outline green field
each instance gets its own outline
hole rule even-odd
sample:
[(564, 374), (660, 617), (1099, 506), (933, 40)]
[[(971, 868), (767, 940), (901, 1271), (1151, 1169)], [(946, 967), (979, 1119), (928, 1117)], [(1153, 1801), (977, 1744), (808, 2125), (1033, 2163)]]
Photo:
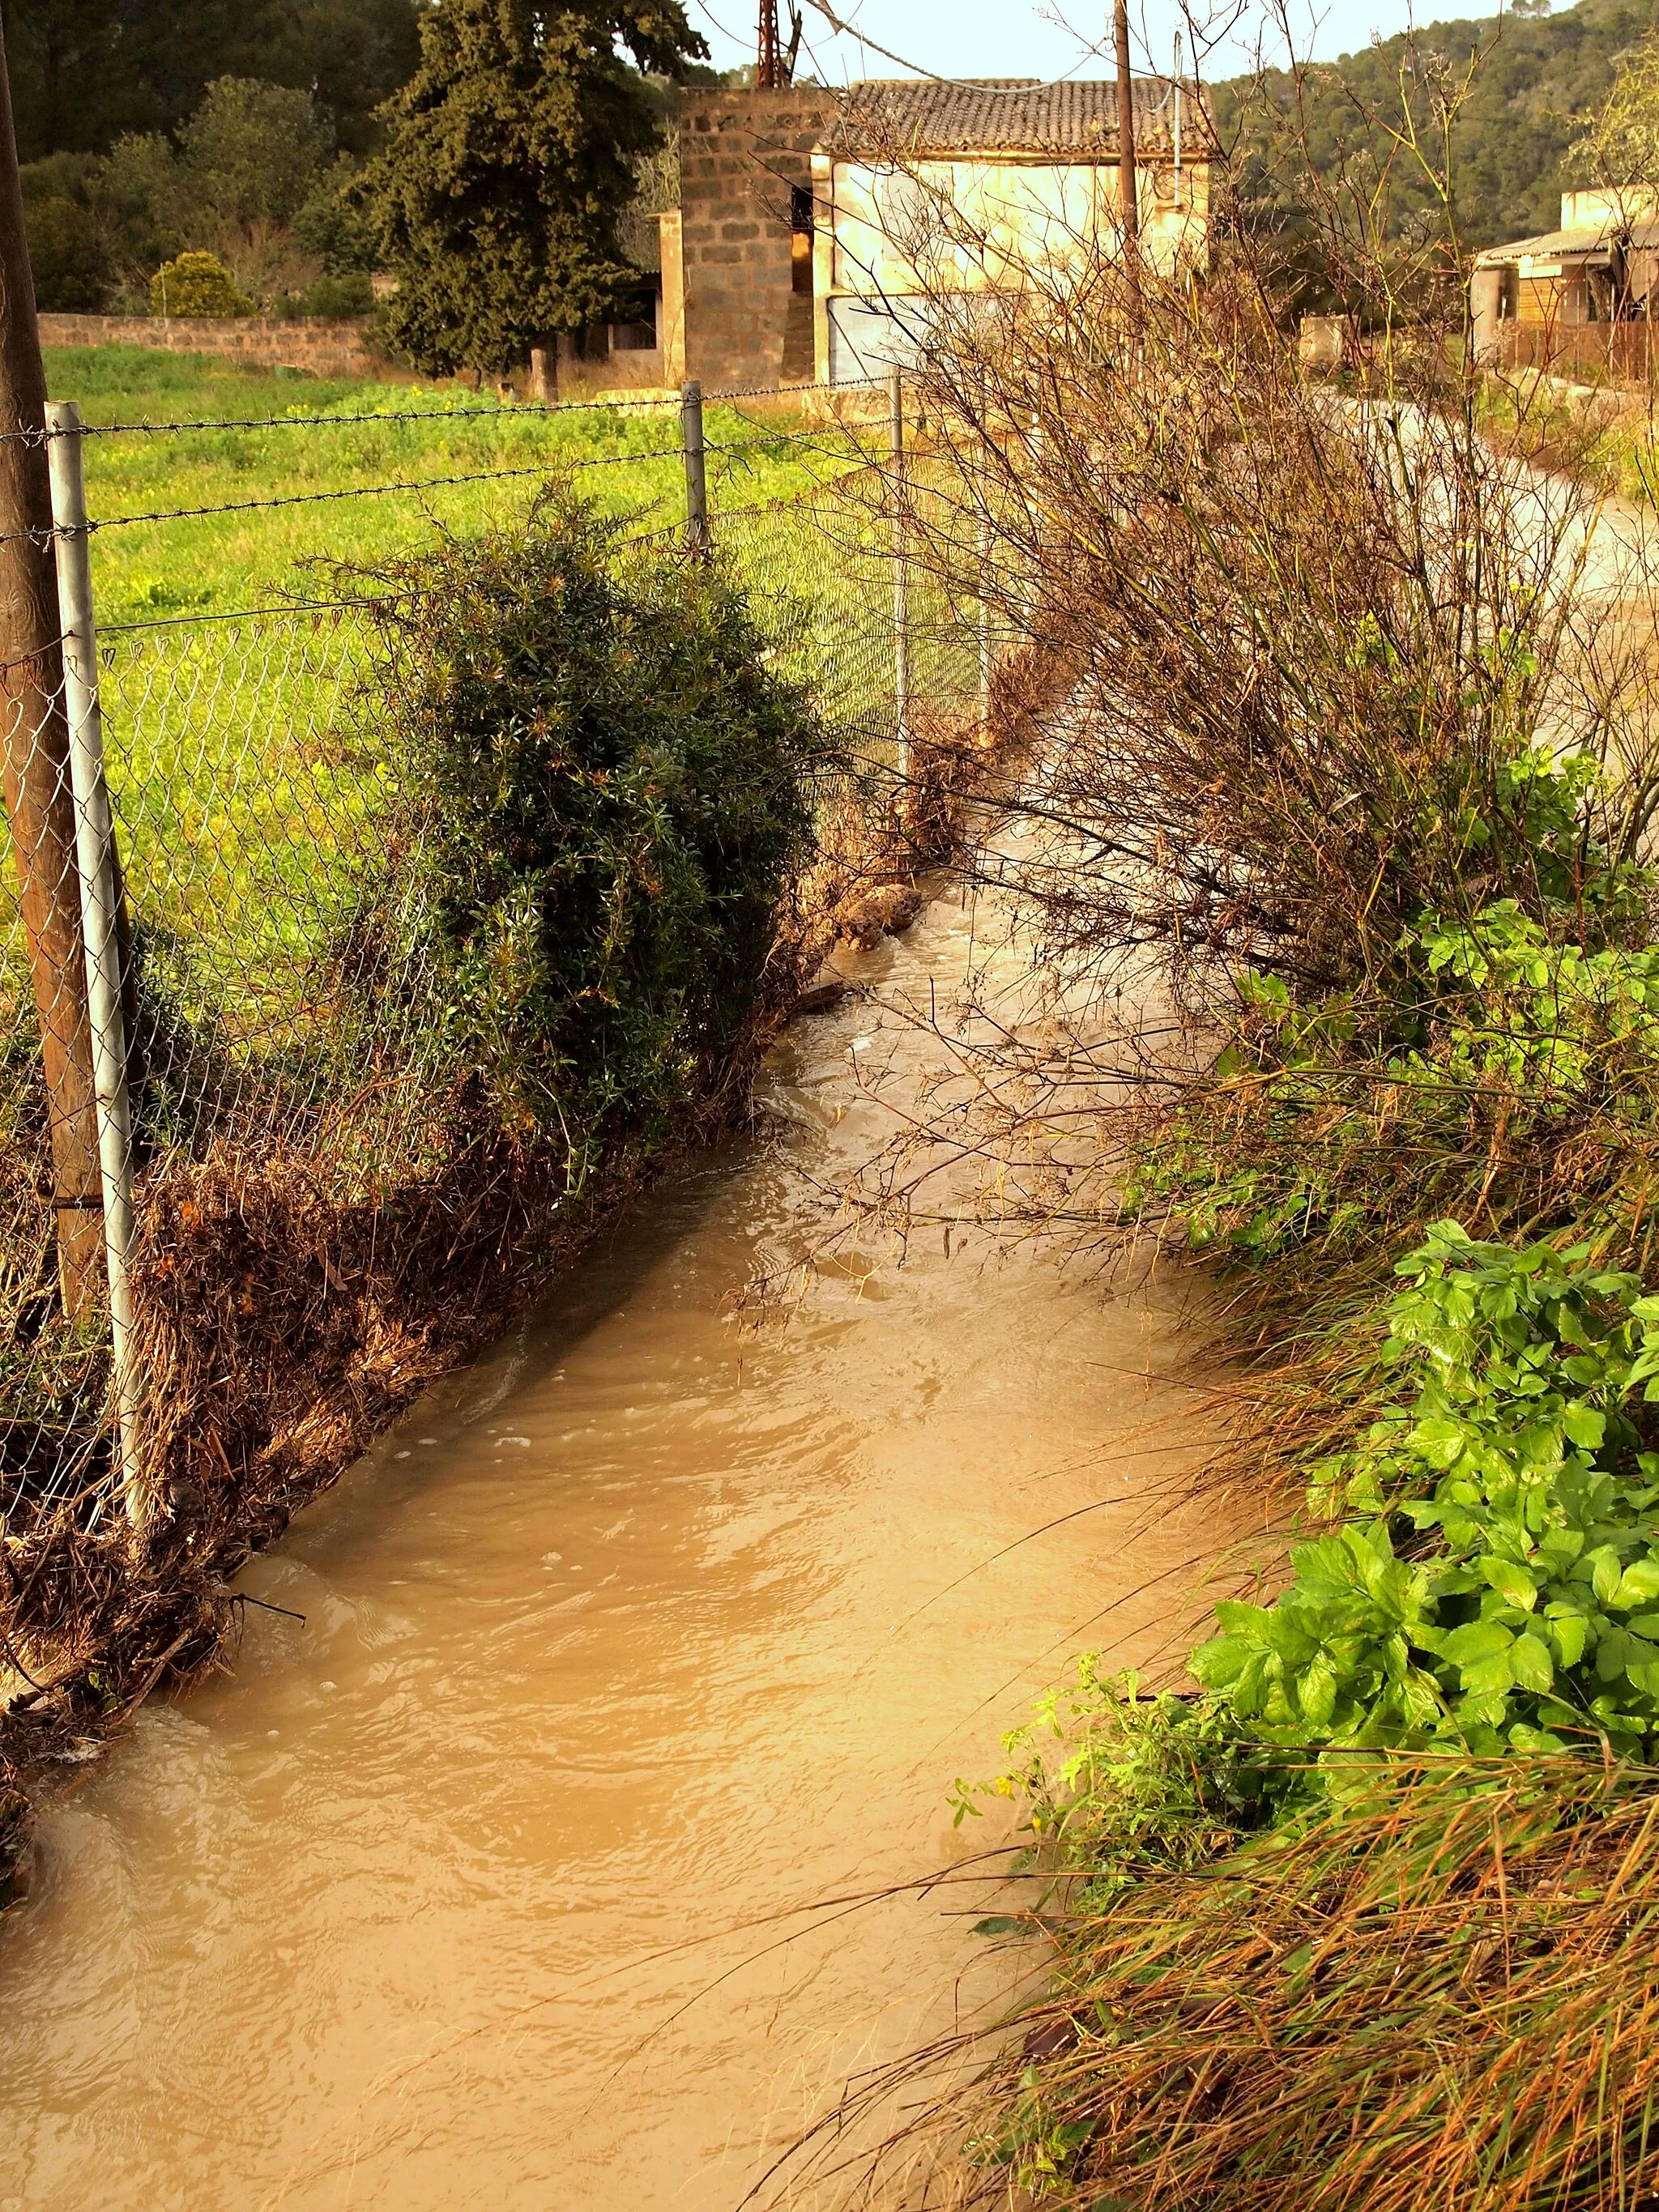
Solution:
[[(49, 390), (78, 403), (92, 435), (85, 445), (107, 763), (129, 904), (178, 1010), (240, 1060), (304, 1053), (313, 1027), (316, 963), (359, 900), (364, 871), (376, 866), (390, 793), (368, 683), (370, 625), (356, 611), (316, 611), (361, 589), (334, 564), (368, 565), (428, 544), (438, 529), (459, 533), (520, 522), (550, 479), (565, 481), (631, 534), (664, 532), (662, 557), (676, 557), (685, 504), (678, 409), (671, 404), (543, 411), (444, 386), (378, 386), (250, 373), (198, 358), (112, 347), (49, 355)], [(890, 595), (883, 563), (863, 575), (842, 531), (819, 529), (808, 495), (858, 458), (852, 439), (790, 410), (711, 406), (705, 422), (714, 533), (782, 663), (808, 683), (830, 715), (878, 728), (891, 714)], [(1, 1030), (29, 1024), (9, 855), (0, 877)], [(124, 525), (118, 518), (313, 495), (345, 496)], [(194, 422), (255, 426), (158, 431), (119, 427)]]
[[(678, 410), (671, 405), (543, 411), (444, 386), (336, 382), (242, 370), (201, 357), (116, 347), (50, 352), (46, 364), (52, 396), (77, 401), (88, 425), (275, 419), (276, 427), (107, 435), (87, 440), (85, 463), (96, 596), (100, 622), (110, 626), (264, 605), (273, 594), (336, 595), (321, 570), (336, 560), (365, 561), (410, 550), (440, 526), (459, 532), (521, 518), (549, 477), (563, 477), (599, 508), (641, 531), (678, 526), (685, 514)], [(744, 404), (707, 411), (709, 500), (716, 511), (798, 497), (856, 458), (850, 440), (835, 428), (805, 423), (798, 410)], [(119, 517), (362, 489), (365, 496), (125, 526)], [(489, 482), (385, 491), (380, 487), (513, 470)], [(368, 416), (418, 411), (429, 419), (366, 422)]]

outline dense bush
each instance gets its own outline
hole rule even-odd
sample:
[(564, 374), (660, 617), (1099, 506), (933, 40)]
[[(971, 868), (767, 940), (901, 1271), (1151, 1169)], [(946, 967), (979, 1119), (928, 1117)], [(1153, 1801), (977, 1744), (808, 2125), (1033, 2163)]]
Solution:
[(254, 313), (255, 303), (237, 291), (228, 270), (216, 257), (206, 252), (185, 252), (162, 265), (151, 282), (151, 305), (154, 313), (172, 317), (239, 318)]
[(748, 1018), (766, 969), (778, 903), (809, 839), (807, 778), (822, 747), (818, 725), (802, 692), (776, 675), (742, 598), (717, 568), (675, 555), (628, 559), (607, 526), (573, 504), (541, 507), (528, 530), (454, 541), (365, 579), (380, 594), (380, 720), (407, 813), (409, 840), (373, 920), (386, 975), (407, 977), (436, 1055), (485, 1103), (491, 1122), (514, 1137), (556, 1147), (574, 1188), (619, 1146), (659, 1146), (682, 1127)]

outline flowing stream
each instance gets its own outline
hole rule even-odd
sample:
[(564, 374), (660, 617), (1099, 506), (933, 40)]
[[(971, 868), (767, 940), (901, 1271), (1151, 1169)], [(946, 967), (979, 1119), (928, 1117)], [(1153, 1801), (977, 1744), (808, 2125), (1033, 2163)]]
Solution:
[[(0, 1925), (0, 2212), (712, 2212), (742, 2202), (782, 2146), (865, 2069), (1006, 1992), (1014, 1966), (969, 1929), (986, 1902), (969, 1884), (918, 1881), (1004, 1839), (989, 1820), (951, 1828), (949, 1784), (997, 1771), (1000, 1736), (1080, 1647), (1146, 1659), (1164, 1646), (1206, 1533), (1190, 1505), (1148, 1515), (1146, 1500), (1178, 1469), (1176, 1293), (1158, 1280), (1115, 1297), (1043, 1253), (926, 1234), (901, 1267), (845, 1255), (785, 1323), (744, 1328), (728, 1310), (752, 1271), (799, 1256), (883, 1123), (856, 1071), (884, 1056), (921, 1075), (941, 1048), (896, 1008), (948, 1000), (969, 963), (972, 915), (941, 900), (902, 941), (842, 963), (867, 990), (793, 1026), (768, 1069), (767, 1103), (789, 1123), (782, 1143), (737, 1142), (655, 1193), (502, 1342), (430, 1395), (241, 1578), (252, 1607), (231, 1669), (176, 1701), (153, 1701), (122, 1742), (47, 1803), (29, 1895)], [(839, 2183), (765, 2184), (758, 2202), (835, 2203)], [(1018, 989), (1018, 946), (992, 953)]]

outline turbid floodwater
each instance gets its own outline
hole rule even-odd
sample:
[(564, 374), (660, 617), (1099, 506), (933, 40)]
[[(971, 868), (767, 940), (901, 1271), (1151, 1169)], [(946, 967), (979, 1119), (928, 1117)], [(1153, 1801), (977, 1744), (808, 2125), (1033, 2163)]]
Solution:
[[(1165, 1647), (1208, 1528), (1193, 1507), (1146, 1508), (1179, 1468), (1176, 1291), (1157, 1280), (1116, 1294), (1047, 1253), (927, 1232), (897, 1268), (872, 1239), (822, 1273), (791, 1318), (757, 1328), (732, 1315), (733, 1294), (811, 1244), (837, 1186), (879, 1141), (884, 1119), (859, 1071), (887, 1060), (919, 1076), (941, 1049), (902, 1009), (949, 1001), (969, 961), (969, 915), (946, 899), (901, 941), (848, 963), (867, 994), (794, 1025), (770, 1063), (763, 1097), (784, 1133), (735, 1144), (656, 1192), (497, 1346), (429, 1396), (240, 1580), (252, 1607), (230, 1670), (175, 1700), (152, 1702), (114, 1751), (46, 1804), (29, 1895), (0, 1925), (0, 2212), (708, 2212), (744, 2202), (783, 2145), (867, 2067), (1006, 1994), (1014, 1964), (969, 1931), (986, 1902), (964, 1884), (916, 1885), (1000, 1839), (987, 1822), (951, 1828), (949, 1785), (997, 1771), (1000, 1735), (1083, 1646), (1143, 1661)], [(835, 2176), (792, 2201), (837, 2202)], [(990, 958), (1017, 990), (1018, 948)], [(896, 1887), (886, 1902), (826, 1906)]]

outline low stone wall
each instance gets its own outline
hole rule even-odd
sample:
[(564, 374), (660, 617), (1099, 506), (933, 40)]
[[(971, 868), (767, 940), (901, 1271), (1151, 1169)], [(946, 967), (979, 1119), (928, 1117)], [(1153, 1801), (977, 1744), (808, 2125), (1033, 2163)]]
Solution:
[(386, 362), (369, 344), (368, 320), (175, 318), (42, 313), (39, 319), (41, 344), (48, 349), (125, 344), (209, 355), (252, 368), (289, 368), (328, 377), (399, 377), (408, 374)]

